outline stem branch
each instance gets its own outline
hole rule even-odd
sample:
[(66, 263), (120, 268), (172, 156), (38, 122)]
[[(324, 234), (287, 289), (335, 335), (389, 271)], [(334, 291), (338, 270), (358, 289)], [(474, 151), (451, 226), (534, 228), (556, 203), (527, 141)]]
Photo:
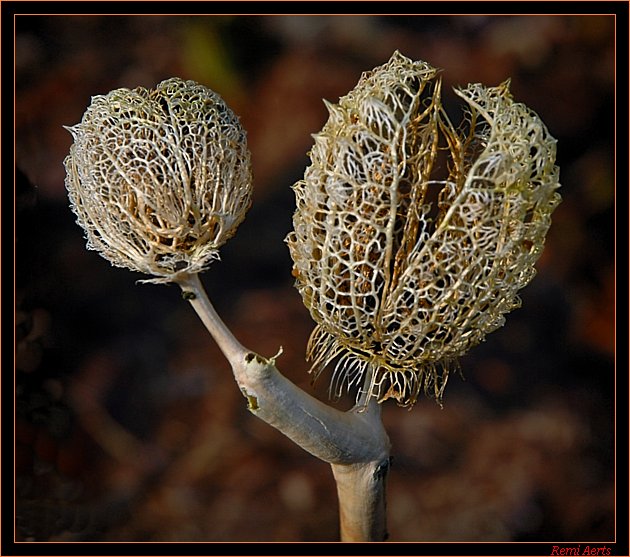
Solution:
[(194, 274), (179, 279), (178, 284), (231, 365), (235, 380), (247, 401), (249, 411), (280, 431), (305, 450), (331, 465), (336, 482), (340, 506), (340, 525), (342, 541), (382, 541), (386, 538), (385, 515), (385, 476), (388, 468), (390, 443), (380, 417), (380, 406), (373, 400), (365, 407), (356, 407), (346, 412), (339, 411), (321, 402), (298, 387), (280, 373), (275, 366), (275, 358), (267, 359), (243, 347), (220, 318), (209, 300), (198, 275)]

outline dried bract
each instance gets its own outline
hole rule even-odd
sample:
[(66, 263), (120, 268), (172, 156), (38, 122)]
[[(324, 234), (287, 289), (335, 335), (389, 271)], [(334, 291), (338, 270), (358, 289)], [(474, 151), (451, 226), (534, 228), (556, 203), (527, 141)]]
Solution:
[(542, 251), (552, 212), (560, 201), (555, 142), (538, 116), (525, 106), (513, 101), (506, 83), (492, 89), (476, 84), (455, 92), (466, 102), (464, 123), (456, 130), (441, 105), (439, 72), (424, 62), (413, 62), (396, 51), (388, 63), (364, 74), (355, 88), (336, 105), (328, 104), (330, 116), (313, 145), (304, 178), (294, 185), (297, 207), (287, 241), (293, 261), (297, 287), (316, 324), (306, 352), (316, 375), (337, 358), (330, 391), (336, 396), (355, 386), (360, 400), (395, 398), (401, 406), (413, 404), (422, 390), (440, 400), (451, 363), (504, 323), (504, 315), (521, 304), (517, 294), (534, 276), (534, 265)]
[(87, 237), (87, 248), (96, 250), (114, 265), (128, 268), (157, 277), (146, 282), (169, 282), (177, 279), (179, 274), (202, 272), (218, 255), (218, 248), (230, 238), (244, 218), (251, 202), (252, 182), (250, 159), (245, 133), (238, 119), (217, 93), (194, 82), (174, 78), (162, 82), (153, 91), (143, 88), (115, 90), (104, 96), (95, 96), (79, 124), (68, 128), (75, 140), (65, 161), (67, 188), (72, 208)]

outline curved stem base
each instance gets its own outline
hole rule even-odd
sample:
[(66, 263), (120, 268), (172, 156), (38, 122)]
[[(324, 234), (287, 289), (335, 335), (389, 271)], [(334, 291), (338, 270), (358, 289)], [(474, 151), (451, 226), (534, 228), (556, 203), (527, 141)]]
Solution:
[(389, 439), (381, 421), (380, 406), (374, 399), (364, 406), (344, 412), (332, 408), (303, 391), (280, 373), (275, 366), (275, 358), (267, 359), (244, 348), (218, 316), (196, 274), (178, 280), (184, 296), (191, 304), (232, 366), (233, 375), (247, 402), (248, 410), (280, 431), (305, 450), (324, 461), (330, 463), (336, 481), (340, 507), (340, 525), (342, 541), (382, 541), (386, 538), (385, 513), (385, 479), (389, 465)]

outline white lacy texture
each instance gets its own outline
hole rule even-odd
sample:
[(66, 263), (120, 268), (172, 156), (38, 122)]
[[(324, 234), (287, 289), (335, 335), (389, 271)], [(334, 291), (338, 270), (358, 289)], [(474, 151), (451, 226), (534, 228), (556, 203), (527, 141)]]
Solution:
[(542, 251), (552, 212), (560, 201), (555, 142), (538, 116), (525, 106), (514, 102), (509, 92), (509, 81), (493, 89), (476, 84), (455, 92), (466, 102), (466, 122), (456, 131), (440, 104), (440, 82), (435, 69), (423, 62), (413, 62), (396, 51), (388, 63), (364, 74), (355, 88), (335, 105), (327, 104), (331, 116), (315, 139), (304, 179), (294, 185), (297, 207), (287, 241), (293, 261), (297, 287), (316, 324), (306, 352), (316, 376), (336, 358), (330, 394), (340, 396), (344, 390), (356, 387), (358, 400), (395, 398), (401, 406), (414, 404), (421, 390), (441, 400), (451, 363), (504, 323), (504, 314), (521, 305), (517, 294), (535, 275), (534, 265)]
[(245, 133), (238, 119), (217, 93), (194, 82), (174, 78), (162, 82), (153, 91), (143, 88), (114, 90), (105, 96), (94, 96), (80, 123), (70, 128), (74, 142), (64, 163), (66, 168), (66, 184), (72, 208), (87, 237), (87, 248), (96, 250), (112, 264), (156, 276), (147, 282), (170, 282), (181, 274), (203, 271), (218, 255), (218, 248), (230, 238), (244, 218), (251, 201), (251, 168)]

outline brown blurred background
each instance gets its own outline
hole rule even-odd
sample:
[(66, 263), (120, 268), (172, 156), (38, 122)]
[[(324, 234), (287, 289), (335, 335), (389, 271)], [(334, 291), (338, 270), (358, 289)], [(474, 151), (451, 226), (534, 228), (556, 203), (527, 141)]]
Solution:
[[(456, 101), (449, 87), (478, 81), (493, 86), (511, 76), (513, 96), (536, 110), (557, 140), (563, 202), (556, 211), (537, 277), (522, 293), (523, 307), (507, 316), (507, 324), (461, 360), (464, 380), (454, 375), (447, 388), (443, 408), (424, 398), (410, 411), (385, 403), (384, 419), (392, 441), (394, 461), (387, 488), (391, 541), (610, 541), (614, 536), (614, 207), (613, 154), (614, 18), (609, 16), (17, 16), (16, 25), (17, 400), (17, 540), (50, 541), (330, 541), (338, 537), (335, 486), (328, 467), (249, 414), (226, 361), (176, 287), (135, 284), (142, 276), (111, 266), (95, 252), (85, 251), (83, 235), (67, 205), (62, 162), (72, 141), (62, 126), (78, 123), (92, 96), (120, 87), (151, 86), (172, 75), (198, 81), (219, 92), (240, 117), (248, 133), (255, 174), (255, 200), (245, 222), (203, 279), (218, 310), (244, 345), (268, 357), (285, 347), (277, 366), (295, 382), (310, 390), (304, 351), (313, 324), (292, 284), (290, 257), (283, 239), (290, 229), (295, 200), (290, 187), (303, 174), (312, 137), (327, 120), (322, 98), (335, 102), (355, 85), (361, 73), (387, 61), (394, 50), (444, 69), (444, 96)], [(313, 391), (326, 401), (326, 378)]]

